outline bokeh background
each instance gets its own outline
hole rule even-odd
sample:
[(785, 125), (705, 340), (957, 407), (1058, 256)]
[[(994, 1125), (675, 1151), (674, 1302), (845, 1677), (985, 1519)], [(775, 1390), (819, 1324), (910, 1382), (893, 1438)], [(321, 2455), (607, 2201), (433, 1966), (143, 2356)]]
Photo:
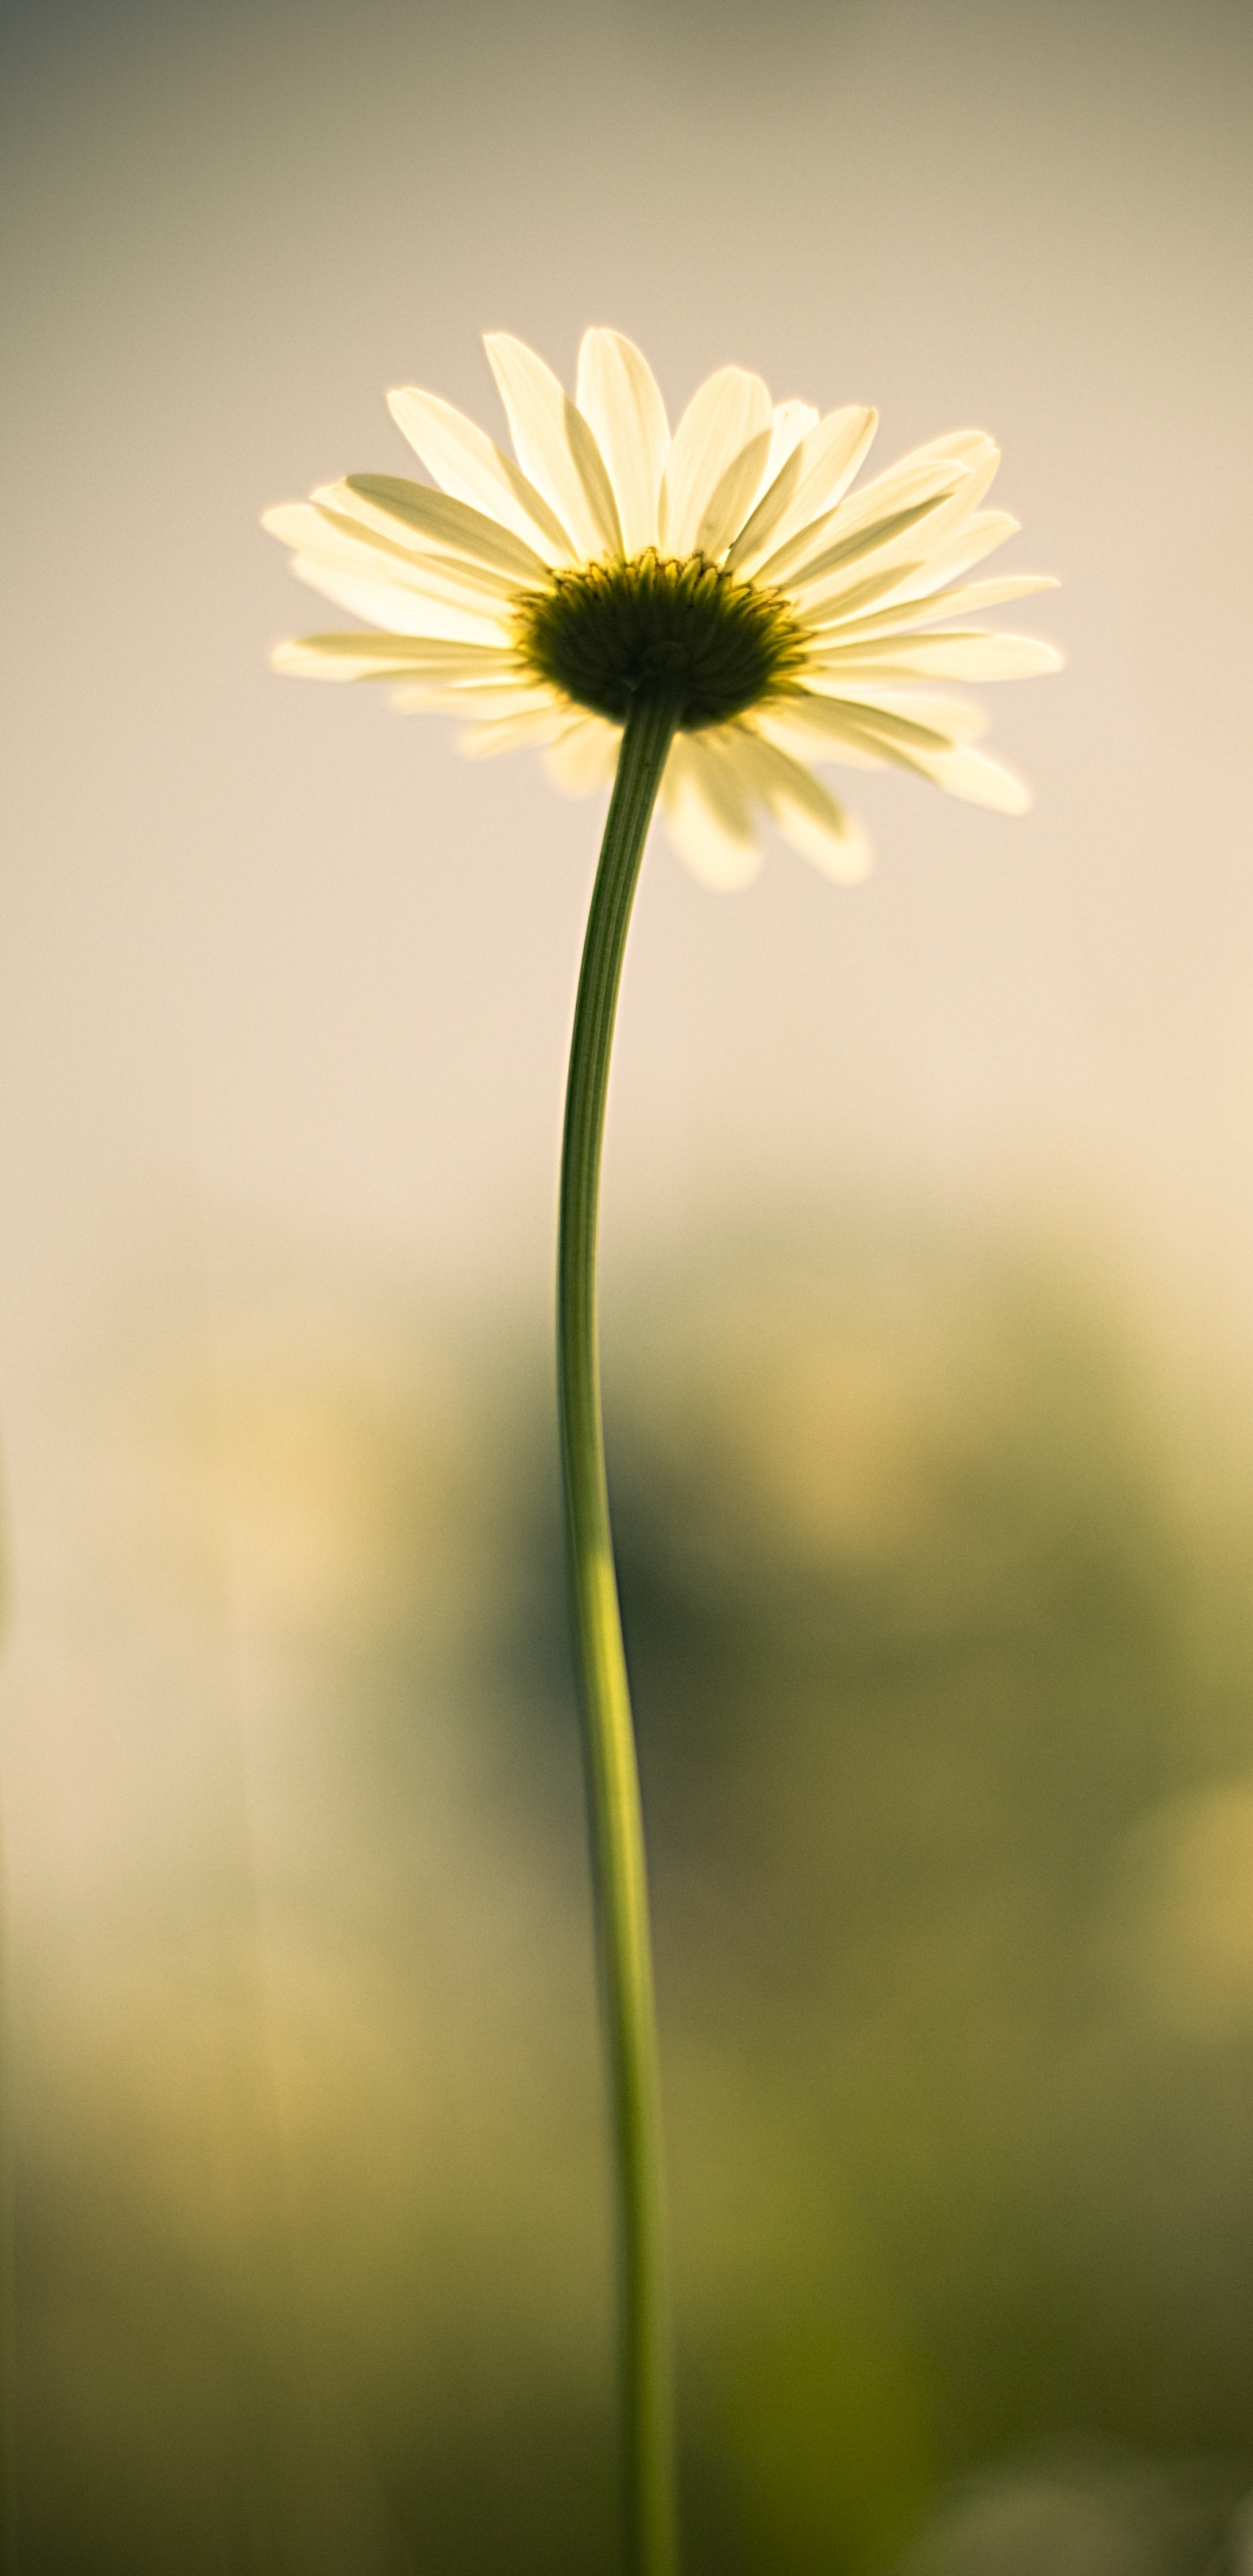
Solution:
[(881, 461), (953, 425), (996, 430), (1018, 561), (1064, 580), (1023, 622), (1066, 645), (1062, 678), (993, 695), (994, 742), (1035, 780), (1035, 813), (1013, 823), (894, 776), (849, 779), (882, 864), (845, 896), (777, 848), (751, 894), (712, 899), (654, 846), (633, 931), (610, 1124), (604, 1289), (613, 1471), (656, 1883), (691, 2576), (1192, 2576), (1253, 2566), (1253, 1409), (1253, 871), (1250, 867), (1250, 23), (1244, 7), (987, 0), (470, 0), (9, 2), (4, 34), (6, 848), (0, 928), (0, 1411), (8, 1614), (3, 1670), (6, 2574), (600, 2576), (614, 2565), (606, 2181), (578, 1765), (562, 1617), (548, 1313), (562, 1063), (599, 814), (556, 798), (537, 763), (461, 764), (445, 726), (269, 675), (270, 645), (320, 621), (257, 515), (344, 469), (405, 470), (384, 390), (417, 380), (499, 427), (479, 331), (511, 328), (569, 376), (583, 325), (612, 321), (648, 349), (672, 407), (728, 359), (815, 403), (877, 402)]

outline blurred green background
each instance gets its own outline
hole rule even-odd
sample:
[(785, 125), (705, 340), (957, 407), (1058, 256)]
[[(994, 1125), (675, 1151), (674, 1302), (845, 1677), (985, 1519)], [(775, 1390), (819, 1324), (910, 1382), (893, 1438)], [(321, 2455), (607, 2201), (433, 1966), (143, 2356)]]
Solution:
[[(620, 1282), (611, 1303), (611, 1451), (655, 1882), (674, 2221), (684, 2460), (692, 2568), (806, 2576), (891, 2564), (907, 2543), (963, 2570), (1209, 2568), (1250, 2470), (1253, 2027), (1253, 1450), (1202, 1369), (1154, 1345), (1127, 1284), (1041, 1246), (862, 1208), (835, 1221), (778, 1212)], [(68, 1632), (94, 1696), (59, 1733), (77, 1768), (15, 1966), (22, 2566), (598, 2570), (613, 2565), (605, 2157), (546, 1354), (527, 1337), (443, 1324), (342, 1281), (336, 1298), (243, 1276), (207, 1377), (154, 1314), (94, 1387), (96, 1491)], [(235, 1656), (211, 1688), (205, 1658), (229, 1597)]]
[(306, 0), (9, 0), (0, 91), (5, 406), (0, 1063), (0, 1442), (8, 1579), (0, 1736), (14, 2447), (5, 2576), (607, 2576), (613, 2562), (610, 2245), (589, 1912), (557, 1526), (549, 1312), (561, 1075), (599, 812), (557, 799), (537, 763), (461, 764), (443, 727), (269, 675), (271, 644), (318, 621), (257, 518), (339, 471), (405, 469), (384, 391), (417, 380), (500, 430), (478, 332), (514, 329), (568, 376), (589, 321), (637, 336), (676, 411), (715, 365), (758, 367), (779, 396), (882, 406), (877, 464), (968, 420), (1002, 438), (1016, 563), (1063, 577), (1026, 623), (1066, 646), (1059, 681), (990, 696), (994, 741), (1037, 788), (1021, 824), (886, 776), (847, 782), (881, 867), (847, 899), (777, 848), (749, 896), (718, 903), (651, 851), (628, 959), (608, 1147), (604, 1281), (611, 1459), (656, 1884), (690, 2576), (1251, 2576), (1253, 2457), (1253, 1078), (1249, 564), (1251, 22), (1237, 0), (1056, 0), (534, 0)]

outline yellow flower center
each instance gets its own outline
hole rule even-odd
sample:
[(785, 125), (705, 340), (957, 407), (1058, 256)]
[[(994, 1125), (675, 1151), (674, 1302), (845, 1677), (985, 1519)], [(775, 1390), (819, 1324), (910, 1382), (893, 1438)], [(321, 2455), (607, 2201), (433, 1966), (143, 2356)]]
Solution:
[(644, 700), (677, 707), (679, 729), (693, 731), (728, 721), (786, 685), (804, 658), (800, 629), (781, 594), (746, 583), (699, 554), (682, 559), (662, 557), (652, 548), (629, 560), (612, 559), (553, 574), (547, 588), (525, 594), (515, 611), (518, 646), (536, 673), (577, 703), (619, 724)]

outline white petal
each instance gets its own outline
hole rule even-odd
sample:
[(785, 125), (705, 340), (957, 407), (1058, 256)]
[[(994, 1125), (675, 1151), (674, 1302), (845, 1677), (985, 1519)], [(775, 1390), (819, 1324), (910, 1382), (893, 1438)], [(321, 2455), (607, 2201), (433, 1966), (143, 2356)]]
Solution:
[(512, 578), (521, 586), (545, 585), (548, 568), (535, 550), (493, 520), (451, 496), (402, 478), (355, 474), (314, 494), (315, 501), (380, 532), (422, 554), (431, 548), (478, 563)]
[(809, 769), (744, 726), (729, 728), (728, 755), (736, 773), (751, 795), (764, 804), (777, 829), (794, 849), (836, 882), (852, 884), (864, 878), (872, 864), (872, 853), (865, 835)]
[(623, 549), (629, 557), (658, 543), (658, 495), (670, 445), (670, 435), (663, 399), (647, 362), (633, 342), (613, 330), (593, 328), (586, 331), (580, 348), (577, 383), (577, 407), (592, 429), (616, 496)]
[(808, 607), (810, 591), (825, 588), (834, 573), (882, 543), (895, 540), (920, 521), (948, 505), (955, 489), (967, 480), (967, 470), (959, 460), (930, 461), (880, 480), (842, 501), (832, 514), (807, 526), (785, 542), (759, 566), (755, 577), (768, 584), (783, 584)]
[(515, 463), (506, 457), (477, 425), (441, 399), (416, 388), (402, 388), (389, 394), (389, 408), (406, 438), (445, 492), (501, 523), (552, 564), (565, 564), (576, 559), (576, 550), (565, 527)]
[(942, 617), (960, 615), (1058, 587), (1055, 577), (1018, 575), (991, 580), (918, 598), (893, 596), (890, 604), (872, 615), (859, 615), (860, 599), (846, 594), (832, 618), (818, 621), (823, 645), (841, 644), (853, 637), (913, 632)]
[(462, 732), (457, 738), (457, 750), (466, 757), (490, 757), (531, 745), (549, 743), (568, 720), (563, 710), (546, 710), (526, 712), (475, 725)]
[(925, 462), (933, 457), (939, 462), (941, 449), (951, 455), (955, 449), (960, 451), (959, 461), (966, 465), (966, 479), (956, 485), (950, 498), (929, 524), (930, 554), (934, 557), (941, 547), (957, 547), (966, 534), (998, 470), (1001, 453), (992, 440), (983, 433), (970, 432), (953, 435), (947, 442), (938, 441), (918, 454)]
[[(940, 695), (930, 690), (912, 689), (901, 693), (877, 686), (864, 692), (863, 704), (873, 709), (876, 720), (887, 719), (906, 723), (944, 741), (964, 742), (980, 738), (987, 731), (989, 720), (986, 710), (975, 701)], [(846, 691), (846, 703), (857, 704), (859, 692)]]
[[(928, 492), (949, 492), (949, 513), (932, 521), (931, 545), (950, 535), (980, 503), (1000, 463), (1000, 449), (984, 430), (951, 430), (948, 438), (933, 438), (861, 487), (845, 505), (849, 513), (886, 515)], [(785, 568), (791, 582), (810, 580), (810, 556), (817, 553), (803, 528), (788, 546), (780, 546), (763, 572), (774, 581)], [(844, 525), (842, 509), (828, 535), (834, 542)], [(946, 469), (965, 469), (952, 472), (945, 483)], [(823, 531), (817, 519), (815, 538)]]
[(508, 621), (482, 607), (475, 609), (445, 597), (423, 593), (413, 585), (383, 580), (367, 580), (308, 557), (293, 557), (290, 568), (306, 585), (352, 614), (385, 631), (506, 648), (511, 640)]
[[(843, 731), (870, 747), (878, 746), (884, 757), (893, 757), (897, 748), (934, 750), (948, 748), (954, 740), (971, 740), (986, 730), (987, 716), (971, 702), (945, 699), (928, 692), (899, 692), (867, 686), (843, 688), (826, 696), (816, 681), (804, 695), (808, 702), (826, 697), (833, 734)], [(812, 703), (809, 708), (816, 723), (821, 721)], [(789, 708), (794, 701), (785, 698), (779, 706)]]
[(921, 719), (926, 701), (920, 702), (912, 716), (904, 714), (900, 702), (894, 707), (868, 699), (857, 701), (847, 698), (840, 701), (851, 740), (872, 751), (878, 749), (886, 760), (915, 771), (954, 794), (1013, 813), (1025, 812), (1031, 801), (1029, 789), (1017, 775), (988, 756), (942, 738)]
[(768, 390), (760, 378), (729, 366), (709, 378), (695, 393), (679, 424), (662, 479), (659, 508), (659, 541), (664, 551), (681, 557), (693, 551), (704, 514), (727, 470), (760, 433), (772, 431), (773, 413)]
[[(885, 599), (892, 610), (910, 611), (910, 627), (922, 620), (913, 605), (925, 586), (930, 588), (929, 564), (920, 556), (931, 540), (932, 530), (948, 505), (942, 493), (935, 503), (902, 514), (903, 526), (885, 527), (868, 551), (855, 547), (841, 568), (829, 574), (796, 606), (820, 651), (843, 621)], [(838, 529), (845, 523), (842, 511), (833, 524)]]
[(764, 487), (768, 489), (802, 439), (818, 426), (819, 414), (815, 407), (796, 399), (791, 399), (774, 407), (772, 443), (763, 480)]
[(545, 756), (545, 766), (552, 781), (563, 792), (576, 796), (587, 794), (611, 781), (615, 773), (621, 740), (621, 730), (598, 718), (589, 716), (573, 723), (550, 747)]
[[(867, 518), (851, 525), (841, 510), (831, 524), (832, 540), (817, 561), (817, 568), (809, 567), (806, 585), (802, 590), (790, 578), (786, 584), (797, 616), (814, 630), (830, 622), (839, 604), (866, 578), (865, 567), (870, 562), (876, 571), (886, 571), (926, 542), (927, 523), (949, 507), (949, 498), (943, 491), (883, 516)], [(767, 571), (753, 578), (770, 580)]]
[(768, 548), (777, 553), (785, 542), (828, 514), (838, 503), (857, 470), (873, 438), (878, 414), (861, 406), (850, 406), (830, 415), (807, 431), (801, 443), (784, 461), (731, 550), (729, 560), (733, 568), (747, 570), (760, 563)]
[(752, 724), (765, 738), (803, 761), (837, 760), (864, 767), (878, 767), (892, 755), (884, 742), (884, 729), (896, 726), (909, 745), (937, 750), (977, 737), (987, 729), (987, 714), (973, 702), (943, 699), (921, 694), (890, 706), (868, 694), (860, 702), (850, 696), (826, 696), (808, 689), (792, 693), (757, 711)]
[(694, 550), (715, 560), (724, 553), (731, 537), (739, 528), (761, 484), (772, 441), (772, 432), (764, 429), (748, 442), (723, 473), (708, 503), (696, 532)]
[(919, 605), (916, 613), (927, 622), (938, 616), (963, 615), (1011, 600), (1059, 588), (1057, 576), (1012, 574), (931, 595)]
[(814, 650), (822, 650), (843, 619), (855, 617), (886, 597), (895, 609), (899, 605), (905, 611), (898, 597), (905, 574), (920, 567), (907, 559), (902, 563), (900, 548), (892, 547), (887, 550), (888, 559), (867, 575), (856, 562), (847, 569), (841, 581), (835, 582), (820, 615), (811, 619), (807, 613), (805, 623), (814, 636)]
[(1060, 669), (1063, 658), (1056, 646), (1032, 638), (974, 630), (967, 632), (865, 638), (809, 656), (807, 671), (837, 687), (843, 680), (884, 678), (890, 681), (932, 678), (977, 682), (1042, 675)]
[(550, 369), (526, 345), (506, 334), (488, 334), (484, 343), (503, 401), (517, 457), (526, 474), (557, 513), (585, 558), (622, 551), (622, 536), (613, 491), (592, 430)]
[(1010, 513), (999, 511), (975, 511), (958, 530), (929, 551), (926, 562), (911, 579), (903, 596), (926, 596), (969, 569), (1019, 531), (1019, 523)]
[(959, 797), (1010, 814), (1022, 814), (1031, 808), (1031, 789), (1015, 772), (986, 754), (961, 746), (933, 755), (921, 754), (914, 765), (944, 790)]
[(761, 851), (748, 796), (725, 758), (720, 756), (708, 739), (680, 735), (672, 746), (661, 788), (661, 807), (667, 831), (686, 867), (710, 890), (729, 893), (748, 885), (761, 870)]
[(983, 478), (983, 489), (994, 477), (1000, 463), (1000, 451), (994, 439), (981, 429), (955, 430), (913, 449), (876, 479), (875, 484), (865, 487), (862, 495), (877, 488), (887, 491), (895, 479), (925, 465), (950, 460), (963, 463), (972, 476)]
[(1005, 511), (975, 512), (954, 531), (946, 531), (936, 519), (929, 524), (926, 559), (901, 567), (899, 604), (931, 596), (1019, 531), (1019, 522)]
[(477, 652), (481, 666), (500, 664), (504, 658), (467, 645), (431, 643), (397, 633), (379, 634), (357, 632), (316, 635), (279, 644), (271, 656), (272, 667), (287, 674), (347, 681), (362, 679), (394, 679), (421, 673), (465, 668)]
[(490, 722), (529, 714), (549, 713), (565, 718), (565, 705), (550, 688), (532, 686), (526, 674), (495, 680), (477, 677), (432, 678), (398, 692), (395, 703), (407, 708), (459, 715), (463, 721)]
[(381, 530), (323, 506), (309, 503), (283, 505), (264, 514), (262, 527), (307, 558), (368, 580), (386, 581), (452, 598), (481, 610), (486, 602), (507, 609), (517, 596), (518, 581), (478, 563), (430, 549), (423, 554), (410, 543), (384, 535)]
[(883, 767), (886, 756), (881, 749), (861, 743), (836, 710), (815, 699), (790, 697), (755, 710), (752, 721), (761, 738), (803, 763), (832, 762), (868, 769)]

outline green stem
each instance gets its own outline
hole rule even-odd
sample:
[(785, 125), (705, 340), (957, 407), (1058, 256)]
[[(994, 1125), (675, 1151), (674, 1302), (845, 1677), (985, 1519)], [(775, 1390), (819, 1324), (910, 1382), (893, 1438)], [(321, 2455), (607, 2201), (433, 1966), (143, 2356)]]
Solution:
[(620, 2258), (620, 2391), (627, 2564), (631, 2576), (673, 2576), (677, 2566), (673, 2415), (666, 2293), (663, 2194), (655, 2007), (639, 1782), (610, 1530), (601, 1412), (596, 1305), (596, 1240), (600, 1166), (611, 1047), (626, 935), (649, 823), (676, 724), (676, 710), (641, 704), (626, 723), (588, 920), (572, 1038), (563, 1150), (558, 1285), (558, 1347), (563, 1475), (607, 2043), (613, 2099)]

